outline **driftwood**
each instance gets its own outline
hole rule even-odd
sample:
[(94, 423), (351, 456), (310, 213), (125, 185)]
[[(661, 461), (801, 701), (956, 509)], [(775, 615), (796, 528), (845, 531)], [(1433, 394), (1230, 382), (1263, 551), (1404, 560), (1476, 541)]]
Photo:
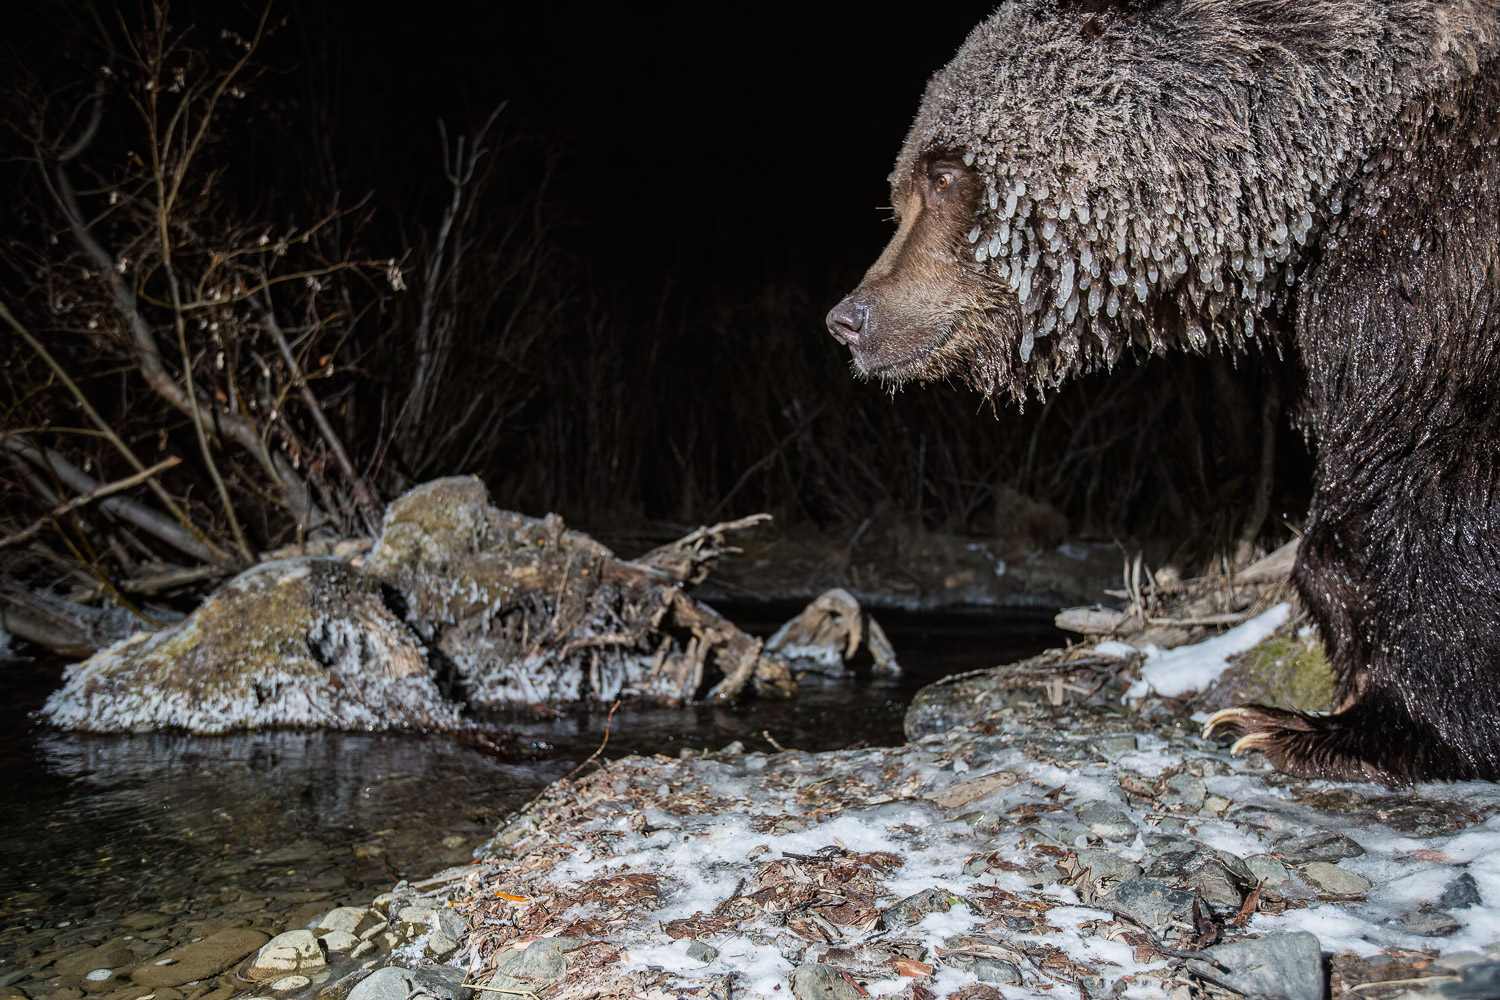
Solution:
[(862, 652), (868, 656), (874, 674), (892, 676), (901, 672), (892, 644), (875, 618), (864, 611), (854, 596), (843, 588), (834, 588), (823, 593), (806, 607), (802, 613), (784, 625), (768, 640), (766, 648), (771, 652), (793, 662), (798, 668), (836, 675), (845, 673), (850, 663)]
[(1177, 645), (1198, 637), (1193, 630), (1229, 627), (1243, 623), (1275, 603), (1291, 596), (1290, 577), (1300, 542), (1295, 538), (1237, 573), (1176, 580), (1146, 571), (1139, 555), (1126, 563), (1123, 589), (1105, 591), (1123, 602), (1121, 610), (1097, 606), (1065, 608), (1055, 616), (1057, 628), (1089, 636), (1109, 636), (1166, 647)]

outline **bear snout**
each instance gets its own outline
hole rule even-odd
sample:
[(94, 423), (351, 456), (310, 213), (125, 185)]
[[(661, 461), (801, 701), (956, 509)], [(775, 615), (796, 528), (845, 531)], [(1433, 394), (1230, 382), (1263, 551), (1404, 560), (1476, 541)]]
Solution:
[(826, 325), (833, 337), (851, 348), (858, 347), (868, 322), (870, 313), (870, 305), (859, 298), (855, 294), (851, 294), (838, 303), (826, 316)]

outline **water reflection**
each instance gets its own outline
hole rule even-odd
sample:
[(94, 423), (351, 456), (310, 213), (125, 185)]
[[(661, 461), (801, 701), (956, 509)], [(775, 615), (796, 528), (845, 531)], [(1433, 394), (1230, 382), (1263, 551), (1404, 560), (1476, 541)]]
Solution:
[[(587, 758), (604, 737), (606, 713), (585, 711), (544, 718), (527, 713), (501, 713), (486, 720), (511, 732), (527, 760), (504, 759), (474, 741), (413, 735), (277, 731), (206, 738), (159, 734), (107, 737), (59, 733), (35, 727), (28, 718), (57, 680), (57, 666), (16, 667), (20, 698), (0, 710), (0, 788), (6, 821), (0, 825), (0, 929), (17, 930), (105, 920), (145, 907), (171, 912), (217, 907), (291, 920), (301, 907), (366, 901), (402, 876), (418, 877), (467, 860), (500, 818)], [(899, 680), (807, 680), (799, 702), (684, 709), (621, 709), (612, 720), (605, 757), (719, 747), (738, 739), (755, 751), (782, 746), (809, 750), (901, 742), (901, 716), (914, 690), (939, 676), (1035, 653), (1055, 634), (1034, 616), (955, 618), (881, 616), (907, 670)], [(762, 609), (762, 629), (783, 620), (782, 609)]]

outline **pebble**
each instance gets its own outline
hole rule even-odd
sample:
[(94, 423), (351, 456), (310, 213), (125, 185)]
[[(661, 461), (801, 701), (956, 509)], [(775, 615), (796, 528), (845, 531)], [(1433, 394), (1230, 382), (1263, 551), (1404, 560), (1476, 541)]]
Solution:
[(65, 976), (81, 976), (99, 970), (108, 970), (134, 966), (137, 962), (128, 942), (122, 939), (117, 939), (73, 953), (55, 963), (54, 971)]
[(1301, 867), (1302, 877), (1315, 888), (1332, 895), (1357, 895), (1365, 893), (1372, 887), (1372, 883), (1366, 879), (1335, 864), (1315, 860)]
[(847, 981), (841, 972), (826, 965), (815, 963), (805, 963), (794, 968), (791, 974), (791, 991), (798, 1000), (862, 1000), (864, 992)]
[(247, 974), (252, 978), (268, 978), (279, 973), (304, 971), (323, 967), (326, 963), (321, 947), (312, 932), (308, 930), (295, 930), (283, 933), (273, 938), (261, 948)]
[(344, 930), (333, 930), (319, 936), (318, 939), (330, 954), (353, 950), (361, 941), (353, 934)]
[(1257, 881), (1264, 881), (1267, 887), (1277, 886), (1286, 881), (1289, 876), (1287, 869), (1279, 860), (1267, 854), (1253, 854), (1244, 859), (1245, 864)]
[(1156, 879), (1140, 877), (1117, 884), (1107, 896), (1111, 907), (1125, 913), (1149, 928), (1160, 931), (1173, 922), (1191, 919), (1194, 897), (1192, 893), (1174, 888)]
[(1139, 830), (1126, 814), (1117, 808), (1101, 802), (1094, 802), (1077, 809), (1078, 822), (1084, 823), (1094, 834), (1108, 840), (1133, 840)]
[(357, 936), (362, 928), (373, 922), (370, 909), (360, 907), (338, 907), (325, 914), (317, 924), (317, 930), (321, 932), (341, 931)]
[(936, 912), (947, 913), (958, 899), (951, 894), (937, 888), (930, 888), (907, 897), (888, 908), (882, 915), (882, 925), (885, 930), (900, 930), (920, 922), (927, 914)]
[(417, 970), (388, 966), (373, 972), (360, 981), (348, 994), (348, 1000), (405, 1000), (414, 993), (432, 1000), (467, 1000), (474, 993), (463, 986), (465, 970), (444, 966), (429, 967)]
[(1195, 975), (1250, 997), (1280, 997), (1286, 1000), (1324, 1000), (1325, 986), (1321, 948), (1317, 937), (1307, 932), (1269, 934), (1259, 938), (1236, 941), (1210, 947), (1206, 951), (1216, 964), (1200, 961), (1190, 961), (1188, 967)]
[(1202, 779), (1190, 774), (1183, 773), (1170, 778), (1167, 783), (1169, 792), (1162, 797), (1163, 803), (1170, 806), (1176, 806), (1191, 810), (1198, 810), (1203, 806), (1206, 795), (1206, 787)]
[(1195, 894), (1215, 910), (1237, 910), (1243, 902), (1243, 895), (1237, 886), (1250, 880), (1248, 869), (1235, 858), (1235, 866), (1244, 874), (1235, 874), (1217, 853), (1197, 850), (1169, 851), (1154, 857), (1145, 868), (1145, 875), (1172, 883)]
[(1291, 837), (1277, 844), (1277, 850), (1290, 864), (1300, 865), (1310, 862), (1334, 862), (1363, 855), (1365, 850), (1348, 837), (1332, 831), (1318, 831), (1314, 833)]
[(529, 982), (550, 981), (562, 976), (567, 967), (566, 953), (577, 949), (588, 943), (584, 938), (554, 937), (533, 942), (521, 951), (510, 950), (499, 957), (494, 966), (494, 973), (486, 985), (494, 989), (534, 988), (523, 985)]
[(719, 950), (700, 941), (695, 940), (689, 944), (686, 953), (688, 957), (706, 964), (715, 961), (719, 955)]
[(1472, 875), (1466, 872), (1460, 874), (1446, 886), (1437, 903), (1440, 908), (1447, 910), (1461, 909), (1481, 904), (1482, 900), (1476, 881)]
[(1089, 868), (1093, 882), (1097, 885), (1107, 878), (1112, 878), (1118, 881), (1126, 881), (1140, 876), (1143, 872), (1142, 867), (1134, 862), (1107, 851), (1088, 849), (1076, 851), (1079, 868)]
[(311, 985), (311, 981), (307, 976), (299, 975), (282, 977), (271, 984), (271, 990), (278, 992), (290, 992)]

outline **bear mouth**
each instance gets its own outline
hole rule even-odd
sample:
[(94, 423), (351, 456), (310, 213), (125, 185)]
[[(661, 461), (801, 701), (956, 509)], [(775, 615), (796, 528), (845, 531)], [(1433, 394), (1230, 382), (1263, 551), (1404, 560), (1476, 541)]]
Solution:
[(919, 344), (907, 346), (893, 356), (884, 356), (877, 346), (871, 350), (862, 350), (857, 347), (851, 348), (851, 363), (856, 375), (864, 379), (894, 386), (913, 381), (932, 381), (944, 379), (952, 372), (954, 359), (946, 357), (945, 352), (952, 344), (960, 324), (957, 318), (953, 318), (941, 328), (927, 333)]

